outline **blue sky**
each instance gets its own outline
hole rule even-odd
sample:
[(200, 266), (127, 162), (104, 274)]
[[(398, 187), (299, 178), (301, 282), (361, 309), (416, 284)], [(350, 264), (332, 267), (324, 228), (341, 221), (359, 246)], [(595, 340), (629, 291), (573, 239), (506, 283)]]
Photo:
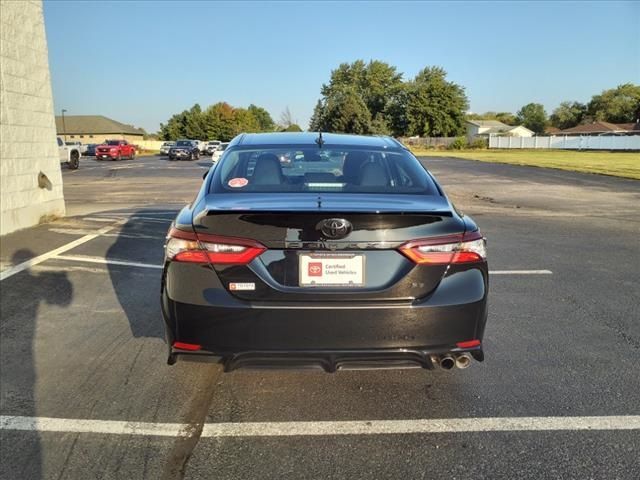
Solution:
[(443, 66), (451, 79), (465, 87), (472, 111), (515, 111), (528, 102), (541, 102), (549, 113), (562, 100), (588, 101), (591, 95), (626, 82), (640, 83), (640, 2), (421, 2), (183, 2), (162, 1), (116, 2), (44, 0), (44, 10), (56, 113), (65, 108), (71, 114), (100, 114), (153, 131), (172, 114), (199, 103), (204, 107), (221, 100), (244, 108), (252, 103), (265, 107), (277, 121), (285, 106), (305, 129), (323, 83), (329, 80), (330, 71), (344, 61), (379, 59), (396, 66), (408, 79), (427, 65)]

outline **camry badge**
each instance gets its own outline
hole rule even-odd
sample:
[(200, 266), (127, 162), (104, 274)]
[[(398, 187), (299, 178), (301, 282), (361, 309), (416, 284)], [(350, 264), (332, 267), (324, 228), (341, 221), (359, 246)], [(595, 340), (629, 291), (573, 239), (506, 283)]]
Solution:
[(352, 224), (345, 219), (337, 218), (332, 218), (330, 219), (326, 219), (320, 222), (316, 228), (320, 230), (325, 237), (329, 239), (340, 239), (346, 237), (352, 230)]

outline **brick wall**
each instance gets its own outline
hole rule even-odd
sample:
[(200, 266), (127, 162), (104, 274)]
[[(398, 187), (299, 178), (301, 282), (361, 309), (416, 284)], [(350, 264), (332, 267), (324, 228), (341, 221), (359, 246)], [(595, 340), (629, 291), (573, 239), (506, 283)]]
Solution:
[[(36, 224), (52, 216), (62, 216), (65, 212), (60, 165), (57, 146), (47, 46), (41, 0), (0, 0), (0, 235)], [(38, 177), (40, 172), (46, 175), (50, 182), (46, 188), (39, 187)]]

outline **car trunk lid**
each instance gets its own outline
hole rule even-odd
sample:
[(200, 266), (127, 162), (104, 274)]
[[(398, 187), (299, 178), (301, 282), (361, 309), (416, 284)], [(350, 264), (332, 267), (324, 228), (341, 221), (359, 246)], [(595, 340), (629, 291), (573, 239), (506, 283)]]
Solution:
[[(206, 207), (192, 220), (196, 233), (203, 236), (211, 235), (249, 239), (264, 245), (266, 250), (248, 265), (212, 265), (227, 290), (233, 295), (248, 300), (273, 301), (308, 301), (313, 297), (334, 301), (372, 300), (379, 301), (409, 301), (426, 296), (436, 288), (446, 270), (447, 265), (416, 265), (398, 250), (399, 246), (412, 240), (464, 233), (464, 224), (445, 197), (417, 195), (324, 194), (298, 194), (287, 195), (253, 194), (213, 194), (206, 198)], [(345, 221), (349, 225), (348, 232), (338, 232), (337, 238), (331, 238), (334, 232), (326, 229), (326, 223), (333, 220)], [(333, 267), (339, 270), (334, 278), (314, 279), (312, 269), (320, 267), (329, 276)]]

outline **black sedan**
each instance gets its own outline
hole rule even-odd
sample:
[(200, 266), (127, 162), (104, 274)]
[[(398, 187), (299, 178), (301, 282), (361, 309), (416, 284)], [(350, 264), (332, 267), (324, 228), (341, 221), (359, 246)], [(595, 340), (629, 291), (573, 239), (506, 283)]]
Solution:
[[(167, 235), (161, 295), (170, 365), (183, 356), (209, 356), (222, 363), (227, 371), (244, 366), (324, 368), (327, 372), (343, 368), (386, 368), (390, 367), (465, 368), (474, 360), (483, 361), (482, 339), (487, 317), (488, 271), (484, 239), (473, 220), (457, 211), (434, 178), (402, 144), (391, 138), (309, 133), (241, 134), (232, 141), (220, 161), (206, 175), (196, 199), (179, 213)], [(282, 157), (296, 160), (283, 164)]]
[(169, 149), (168, 154), (169, 160), (197, 160), (200, 155), (200, 151), (197, 143), (191, 140), (178, 140), (175, 145)]

